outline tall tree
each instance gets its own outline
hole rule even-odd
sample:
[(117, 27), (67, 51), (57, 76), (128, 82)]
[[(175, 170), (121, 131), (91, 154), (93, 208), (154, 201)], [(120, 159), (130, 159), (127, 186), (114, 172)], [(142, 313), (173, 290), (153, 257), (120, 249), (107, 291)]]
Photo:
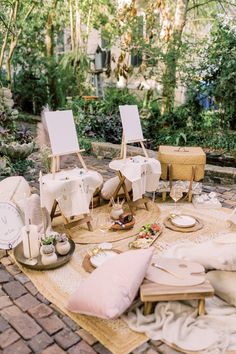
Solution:
[[(156, 81), (161, 83), (162, 87), (161, 108), (162, 113), (170, 112), (174, 109), (175, 95), (175, 91), (177, 84), (177, 79), (179, 59), (182, 55), (185, 29), (186, 25), (193, 19), (198, 23), (198, 18), (205, 18), (205, 24), (217, 14), (220, 10), (225, 12), (234, 5), (234, 1), (224, 0), (151, 0), (147, 1), (135, 0), (131, 0), (121, 10), (117, 17), (113, 21), (112, 33), (117, 35), (113, 37), (121, 43), (122, 54), (117, 63), (118, 72), (124, 73), (125, 68), (125, 75), (130, 71), (127, 66), (127, 62), (120, 60), (125, 57), (124, 52), (130, 53), (134, 50), (139, 51), (143, 53), (143, 63), (139, 70), (143, 70), (147, 72), (148, 60), (154, 63), (156, 74)], [(142, 37), (135, 35), (137, 24), (136, 18), (140, 12), (140, 7), (144, 15), (146, 35)], [(148, 71), (153, 75), (153, 70)]]
[(30, 18), (32, 12), (37, 4), (37, 1), (25, 1), (23, 4), (20, 0), (16, 0), (12, 2), (5, 2), (5, 9), (9, 14), (9, 19), (7, 23), (1, 17), (2, 31), (0, 31), (4, 33), (4, 38), (0, 56), (0, 70), (2, 66), (4, 59), (4, 54), (6, 58), (7, 79), (10, 87), (12, 86), (11, 64), (14, 53), (19, 41), (19, 39), (27, 25), (27, 22)]
[(48, 9), (45, 27), (45, 39), (46, 53), (48, 65), (48, 80), (49, 94), (52, 107), (56, 108), (58, 106), (57, 87), (57, 81), (55, 73), (56, 62), (55, 57), (55, 29), (56, 13), (58, 2), (58, 0), (50, 0), (48, 3)]

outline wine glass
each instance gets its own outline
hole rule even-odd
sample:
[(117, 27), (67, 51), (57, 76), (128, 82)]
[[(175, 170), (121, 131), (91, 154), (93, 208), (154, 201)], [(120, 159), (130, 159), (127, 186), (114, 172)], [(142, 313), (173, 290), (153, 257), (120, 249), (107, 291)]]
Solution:
[(177, 183), (173, 185), (170, 192), (170, 196), (174, 201), (174, 212), (172, 213), (177, 214), (177, 201), (181, 199), (183, 195), (183, 188), (179, 185), (177, 184), (179, 183)]
[(103, 213), (99, 215), (98, 216), (98, 229), (105, 235), (108, 230), (110, 229), (111, 225), (111, 219), (109, 214)]

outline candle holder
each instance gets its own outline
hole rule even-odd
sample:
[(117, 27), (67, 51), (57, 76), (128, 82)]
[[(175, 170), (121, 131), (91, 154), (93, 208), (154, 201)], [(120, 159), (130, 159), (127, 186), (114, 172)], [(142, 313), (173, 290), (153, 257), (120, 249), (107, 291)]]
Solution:
[(35, 265), (39, 262), (38, 261), (37, 259), (32, 257), (31, 246), (30, 233), (30, 229), (28, 228), (27, 227), (25, 231), (27, 235), (28, 246), (29, 258), (24, 257), (26, 258), (25, 264), (26, 263), (28, 265)]

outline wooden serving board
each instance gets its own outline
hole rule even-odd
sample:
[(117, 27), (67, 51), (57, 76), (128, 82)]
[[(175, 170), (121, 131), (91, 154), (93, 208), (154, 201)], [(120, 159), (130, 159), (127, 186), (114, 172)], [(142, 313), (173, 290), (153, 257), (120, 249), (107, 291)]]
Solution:
[(151, 264), (148, 268), (146, 274), (146, 278), (152, 282), (168, 286), (173, 286), (177, 287), (182, 286), (194, 286), (205, 282), (205, 271), (204, 267), (197, 263), (171, 258), (160, 258), (155, 261), (155, 257)]

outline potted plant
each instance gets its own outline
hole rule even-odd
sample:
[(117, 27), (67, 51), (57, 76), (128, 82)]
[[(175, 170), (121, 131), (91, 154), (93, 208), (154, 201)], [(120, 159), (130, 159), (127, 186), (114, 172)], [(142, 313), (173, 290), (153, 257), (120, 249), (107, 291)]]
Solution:
[(54, 239), (56, 238), (52, 235), (48, 235), (50, 236), (45, 236), (41, 238), (41, 245), (42, 245), (40, 249), (41, 257), (41, 261), (43, 265), (47, 265), (55, 263), (57, 260), (57, 256), (55, 252)]
[(60, 234), (56, 236), (56, 249), (57, 253), (61, 255), (65, 255), (69, 252), (71, 247), (67, 237), (66, 234)]

